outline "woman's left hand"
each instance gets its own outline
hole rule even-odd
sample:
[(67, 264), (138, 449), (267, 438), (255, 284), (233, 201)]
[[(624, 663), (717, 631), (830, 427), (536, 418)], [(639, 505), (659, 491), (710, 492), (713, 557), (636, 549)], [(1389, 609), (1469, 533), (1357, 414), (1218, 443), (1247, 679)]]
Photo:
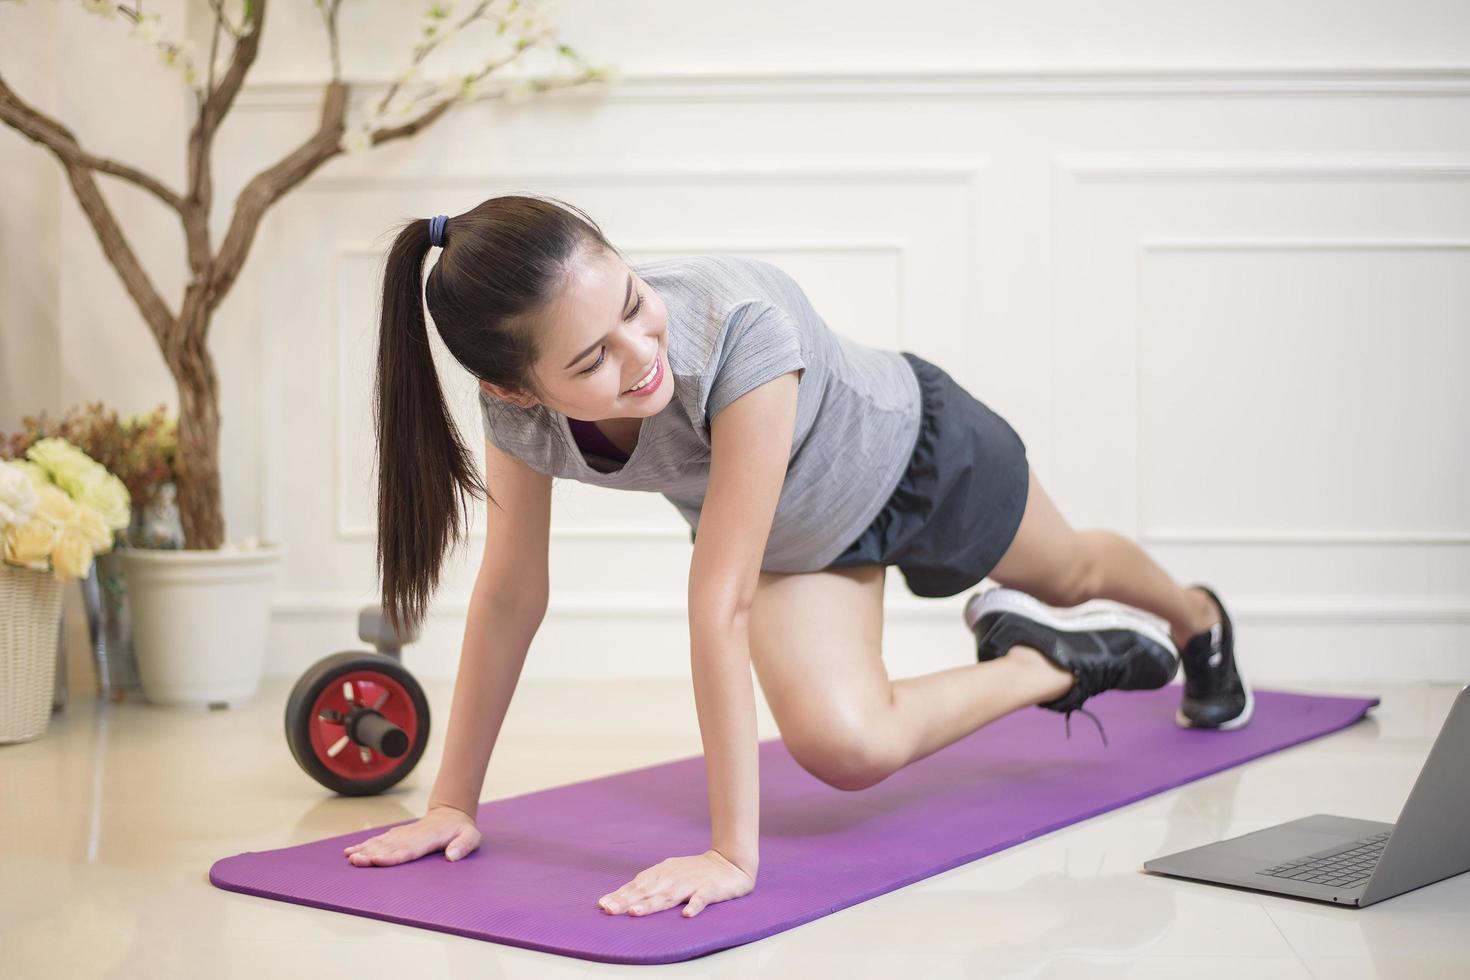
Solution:
[(671, 857), (645, 870), (619, 889), (599, 899), (599, 907), (612, 914), (644, 915), (671, 907), (687, 900), (683, 915), (691, 918), (709, 904), (743, 896), (754, 890), (754, 876), (732, 863), (713, 848), (700, 855)]

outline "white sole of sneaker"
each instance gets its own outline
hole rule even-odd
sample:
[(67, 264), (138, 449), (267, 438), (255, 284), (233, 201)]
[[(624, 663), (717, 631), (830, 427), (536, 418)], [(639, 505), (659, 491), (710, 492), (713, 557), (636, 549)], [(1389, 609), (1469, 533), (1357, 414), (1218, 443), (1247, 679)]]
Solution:
[(1012, 611), (1062, 631), (1077, 632), (1115, 628), (1134, 630), (1148, 637), (1167, 649), (1177, 657), (1178, 651), (1169, 634), (1139, 614), (1133, 614), (1120, 609), (1098, 609), (1066, 615), (1023, 592), (1005, 587), (996, 587), (974, 595), (968, 600), (964, 609), (964, 621), (973, 633), (976, 624), (981, 617), (990, 612)]

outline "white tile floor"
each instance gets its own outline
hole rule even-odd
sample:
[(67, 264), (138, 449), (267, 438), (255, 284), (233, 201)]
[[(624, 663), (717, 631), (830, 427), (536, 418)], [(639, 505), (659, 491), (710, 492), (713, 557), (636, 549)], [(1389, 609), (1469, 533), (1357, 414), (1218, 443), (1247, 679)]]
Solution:
[[(409, 818), (422, 812), (438, 762), (440, 728), (414, 773), (387, 796), (356, 799), (332, 797), (297, 768), (282, 737), (282, 710), (292, 679), (271, 679), (252, 703), (213, 713), (106, 703), (77, 691), (40, 741), (0, 747), (0, 976), (21, 980), (84, 977), (367, 977), (392, 976), (609, 977), (640, 969), (677, 977), (1047, 977), (1292, 978), (1470, 977), (1470, 874), (1358, 911), (1146, 875), (1140, 863), (1154, 856), (1318, 811), (1392, 822), (1458, 689), (1452, 685), (1311, 685), (1293, 689), (1378, 694), (1384, 701), (1364, 723), (1034, 840), (760, 941), (678, 964), (646, 968), (600, 964), (219, 890), (206, 881), (213, 860), (243, 851), (277, 848)], [(694, 754), (701, 750), (688, 680), (570, 683), (527, 680), (518, 691), (482, 796), (489, 800)], [(447, 721), (450, 683), (425, 682), (437, 726)], [(779, 734), (761, 702), (760, 737)]]

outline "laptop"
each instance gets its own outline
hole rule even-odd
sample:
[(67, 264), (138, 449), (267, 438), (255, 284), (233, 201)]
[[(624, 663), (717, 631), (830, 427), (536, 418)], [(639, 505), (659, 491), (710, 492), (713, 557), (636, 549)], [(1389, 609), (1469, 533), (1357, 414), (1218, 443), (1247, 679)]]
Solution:
[(1470, 721), (1470, 686), (1460, 690), (1395, 823), (1317, 814), (1244, 835), (1146, 861), (1143, 868), (1149, 872), (1356, 907), (1362, 907), (1470, 870), (1470, 835), (1464, 831), (1470, 815)]

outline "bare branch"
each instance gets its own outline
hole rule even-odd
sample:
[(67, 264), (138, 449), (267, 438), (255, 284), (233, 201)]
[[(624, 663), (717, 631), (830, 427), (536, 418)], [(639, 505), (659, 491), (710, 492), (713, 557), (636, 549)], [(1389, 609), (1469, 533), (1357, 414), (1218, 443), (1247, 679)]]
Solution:
[(182, 213), (184, 205), (183, 197), (155, 178), (131, 166), (91, 154), (83, 150), (69, 129), (25, 102), (0, 77), (0, 120), (54, 152), (64, 164), (85, 168), (125, 179), (150, 192), (175, 212)]
[[(278, 162), (252, 179), (238, 196), (236, 211), (214, 267), (215, 273), (202, 303), (211, 311), (223, 300), (239, 274), (264, 214), (273, 203), (335, 156), (342, 154), (341, 137), (344, 131), (349, 86), (334, 80), (327, 85), (318, 129), (310, 138)], [(412, 136), (432, 124), (459, 100), (452, 98), (438, 103), (414, 119), (401, 125), (374, 130), (370, 136), (373, 146)], [(532, 90), (542, 92), (600, 81), (594, 74), (574, 77), (531, 81)], [(504, 92), (485, 97), (503, 98)]]
[(458, 100), (450, 99), (441, 102), (412, 120), (398, 126), (375, 129), (370, 135), (370, 145), (375, 146), (398, 139), (410, 137), (434, 122)]
[(341, 70), (337, 21), (340, 0), (330, 0), (329, 7), (323, 7), (318, 3), (323, 15), (325, 28), (328, 36), (331, 68), (331, 78), (335, 80), (341, 78)]
[(276, 163), (253, 177), (240, 192), (233, 217), (213, 267), (214, 275), (209, 284), (204, 304), (211, 312), (222, 301), (241, 271), (255, 235), (267, 209), (276, 201), (333, 157), (341, 153), (340, 142), (344, 130), (349, 87), (337, 79), (326, 85), (318, 130), (303, 143)]
[(197, 277), (204, 277), (213, 259), (208, 224), (213, 198), (212, 169), (212, 150), (214, 137), (232, 106), (257, 55), (266, 12), (267, 0), (255, 0), (250, 29), (235, 45), (229, 66), (217, 89), (210, 88), (188, 137), (189, 170), (185, 230), (190, 267)]
[[(413, 59), (410, 63), (410, 71), (422, 63), (428, 56), (447, 36), (451, 36), (481, 17), (482, 13), (496, 0), (484, 0), (466, 16), (449, 32), (439, 32), (428, 41), (416, 46)], [(381, 112), (386, 110), (401, 84), (396, 78), (379, 102), (377, 109)]]
[(229, 32), (236, 43), (241, 39), (242, 35), (228, 19), (223, 9), (222, 0), (207, 0), (216, 17), (216, 42), (218, 38), (218, 32), (221, 27)]
[[(204, 98), (207, 98), (214, 88), (214, 78), (221, 28), (224, 21), (224, 15), (216, 3), (212, 3), (216, 16), (215, 24), (212, 33), (204, 91)], [(237, 41), (239, 35), (234, 35)], [(235, 33), (231, 29), (232, 36)]]
[(201, 120), (206, 114), (209, 118), (209, 131), (216, 130), (232, 106), (247, 73), (257, 56), (268, 0), (254, 0), (253, 5), (255, 11), (250, 32), (242, 37), (232, 53), (231, 62), (217, 90), (210, 93), (201, 112)]
[(97, 158), (82, 151), (68, 128), (27, 105), (0, 78), (0, 119), (56, 154), (64, 168), (81, 207), (94, 229), (104, 253), (118, 271), (120, 278), (160, 344), (164, 345), (175, 318), (148, 277), (95, 181), (94, 172), (103, 172), (125, 177), (155, 193), (175, 210), (182, 213), (182, 202), (177, 195), (152, 178), (135, 170)]
[[(462, 86), (466, 88), (471, 87), (476, 82), (497, 70), (517, 60), (531, 47), (533, 42), (528, 39), (517, 45), (504, 57), (487, 62), (478, 72), (464, 76)], [(378, 112), (386, 111), (390, 105), (390, 99), (399, 86), (400, 81), (395, 80), (376, 108)], [(410, 100), (407, 108), (411, 110), (417, 102), (427, 97), (422, 93)], [(419, 127), (409, 130), (407, 134), (417, 131)], [(397, 134), (398, 129), (386, 130)], [(375, 129), (374, 133), (384, 131)], [(381, 142), (375, 140), (371, 145)]]
[[(370, 135), (370, 145), (374, 147), (394, 140), (411, 137), (438, 119), (440, 115), (459, 100), (449, 98), (414, 119), (398, 126), (376, 129)], [(554, 89), (574, 87), (578, 85), (600, 82), (599, 78), (592, 76), (577, 76), (568, 78), (540, 79), (531, 79), (527, 81), (529, 88), (537, 92), (546, 92)], [(488, 100), (506, 98), (506, 90), (494, 93), (487, 93), (482, 97)]]

